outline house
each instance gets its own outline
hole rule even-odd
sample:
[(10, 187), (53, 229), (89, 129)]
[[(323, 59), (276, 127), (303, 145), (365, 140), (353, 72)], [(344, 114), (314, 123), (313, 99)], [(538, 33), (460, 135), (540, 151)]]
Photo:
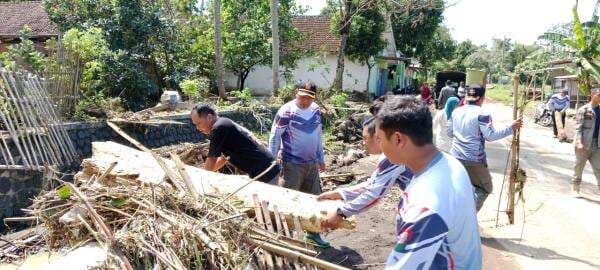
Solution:
[[(334, 79), (340, 40), (335, 34), (331, 32), (330, 17), (325, 15), (317, 15), (311, 16), (303, 15), (292, 18), (292, 24), (306, 36), (300, 48), (307, 53), (297, 63), (297, 67), (291, 71), (291, 82), (311, 80), (320, 87), (325, 88), (330, 86)], [(370, 77), (368, 67), (363, 64), (354, 62), (346, 57), (343, 84), (344, 90), (363, 92), (367, 90), (374, 96), (379, 96), (391, 90), (397, 86), (401, 88), (406, 87), (412, 84), (415, 69), (420, 67), (416, 64), (412, 64), (411, 59), (403, 57), (396, 50), (392, 29), (388, 19), (388, 29), (383, 33), (383, 37), (388, 43), (386, 48), (372, 61), (376, 61), (376, 65), (372, 68)], [(270, 66), (258, 66), (251, 71), (246, 80), (245, 85), (257, 95), (270, 95), (272, 91), (272, 71)], [(237, 77), (230, 72), (226, 74), (225, 82), (227, 88), (235, 88), (237, 83)], [(287, 81), (281, 76), (279, 85), (285, 85)]]
[(26, 25), (31, 29), (30, 38), (38, 49), (43, 50), (44, 42), (49, 39), (58, 37), (59, 33), (58, 29), (55, 24), (51, 22), (48, 15), (44, 9), (41, 1), (25, 1), (21, 2), (0, 2), (0, 52), (5, 52), (10, 45), (20, 42), (20, 30)]
[(549, 78), (551, 78), (552, 88), (555, 92), (559, 89), (567, 89), (568, 93), (571, 98), (571, 107), (577, 108), (582, 105), (588, 102), (589, 98), (586, 96), (581, 94), (579, 86), (577, 82), (577, 76), (571, 74), (568, 69), (575, 69), (576, 67), (575, 63), (570, 59), (561, 59), (548, 62), (549, 68), (545, 69), (549, 71)]

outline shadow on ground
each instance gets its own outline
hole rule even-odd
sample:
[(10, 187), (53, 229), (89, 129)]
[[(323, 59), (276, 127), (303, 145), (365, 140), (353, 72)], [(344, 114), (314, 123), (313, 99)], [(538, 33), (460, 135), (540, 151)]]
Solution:
[(317, 257), (320, 259), (339, 265), (350, 268), (355, 268), (355, 266), (363, 263), (364, 261), (363, 257), (355, 250), (345, 246), (341, 246), (338, 248), (334, 248), (334, 247), (322, 250)]
[(552, 250), (542, 247), (534, 247), (518, 243), (521, 241), (517, 238), (497, 238), (481, 237), (482, 244), (491, 248), (507, 252), (538, 259), (541, 260), (566, 260), (570, 261), (583, 263), (596, 268), (600, 267), (600, 265), (581, 259), (563, 255), (556, 252)]

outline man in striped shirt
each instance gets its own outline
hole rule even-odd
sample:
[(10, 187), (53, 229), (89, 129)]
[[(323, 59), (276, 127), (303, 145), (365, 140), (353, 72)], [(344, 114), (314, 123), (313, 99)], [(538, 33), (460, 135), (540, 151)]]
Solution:
[(379, 202), (382, 197), (386, 195), (394, 184), (398, 184), (402, 190), (404, 189), (412, 177), (412, 174), (405, 166), (392, 164), (385, 156), (381, 154), (381, 149), (378, 142), (375, 137), (375, 122), (373, 117), (366, 120), (363, 126), (363, 144), (366, 151), (370, 154), (380, 154), (376, 169), (366, 181), (356, 185), (323, 193), (318, 196), (318, 200), (343, 200), (345, 203), (341, 208), (330, 210), (324, 223), (325, 227), (337, 227), (341, 220), (360, 213), (368, 209)]
[[(554, 95), (549, 99), (548, 104), (549, 109), (553, 112), (552, 114), (553, 130), (555, 139), (559, 135), (556, 120), (556, 114), (558, 113), (560, 116), (562, 130), (564, 135), (565, 120), (566, 116), (566, 111), (570, 105), (570, 98), (568, 94), (568, 89), (561, 89), (559, 93)], [(562, 135), (559, 141), (564, 142), (566, 138)]]
[(482, 253), (473, 193), (467, 172), (458, 160), (437, 150), (433, 144), (432, 117), (428, 107), (423, 103), (410, 96), (398, 96), (387, 99), (378, 115), (376, 133), (381, 149), (390, 162), (396, 164), (405, 164), (414, 175), (410, 182), (402, 192), (397, 210), (396, 227), (396, 244), (387, 260), (386, 269), (460, 269), (477, 270), (482, 268)]
[[(322, 129), (320, 108), (314, 101), (317, 89), (316, 85), (310, 81), (296, 86), (296, 98), (282, 106), (278, 111), (273, 122), (269, 140), (269, 150), (275, 157), (279, 157), (282, 163), (283, 171), (282, 176), (284, 180), (278, 184), (283, 187), (317, 195), (321, 193), (319, 172), (325, 170), (322, 136)], [(323, 248), (331, 247), (329, 243), (322, 239), (319, 234), (308, 232), (304, 239)]]

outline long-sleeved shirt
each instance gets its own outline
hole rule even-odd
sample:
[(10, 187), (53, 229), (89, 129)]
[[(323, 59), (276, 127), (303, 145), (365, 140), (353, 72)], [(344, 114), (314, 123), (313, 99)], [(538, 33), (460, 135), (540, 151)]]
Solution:
[(456, 269), (477, 270), (482, 269), (482, 252), (474, 199), (472, 188), (468, 175), (461, 163), (449, 155), (439, 153), (423, 171), (415, 175), (401, 195), (400, 201), (397, 209), (396, 226), (396, 235), (397, 242), (387, 260), (386, 270), (407, 269)]
[(379, 202), (382, 197), (386, 195), (394, 184), (398, 184), (403, 190), (412, 178), (412, 174), (404, 165), (397, 165), (393, 164), (382, 154), (379, 158), (376, 170), (371, 175), (366, 181), (354, 186), (340, 189), (339, 191), (345, 203), (340, 209), (344, 215), (348, 217), (362, 212)]
[(569, 107), (570, 103), (570, 97), (567, 95), (562, 96), (559, 94), (555, 94), (549, 99), (548, 104), (550, 109), (554, 111), (563, 111), (567, 109)]
[(495, 129), (492, 123), (492, 119), (490, 115), (482, 110), (480, 106), (470, 104), (458, 108), (453, 112), (451, 118), (448, 120), (447, 127), (448, 136), (453, 138), (451, 150), (451, 155), (460, 160), (475, 162), (486, 163), (485, 141), (493, 141), (498, 140), (513, 134), (512, 126), (507, 126), (501, 129)]
[(269, 140), (269, 150), (276, 158), (280, 154), (283, 161), (298, 164), (303, 164), (315, 162), (323, 163), (324, 159), (322, 139), (322, 128), (320, 110), (317, 104), (313, 102), (308, 108), (302, 109), (297, 106), (296, 100), (292, 100), (281, 107), (278, 111), (273, 122)]

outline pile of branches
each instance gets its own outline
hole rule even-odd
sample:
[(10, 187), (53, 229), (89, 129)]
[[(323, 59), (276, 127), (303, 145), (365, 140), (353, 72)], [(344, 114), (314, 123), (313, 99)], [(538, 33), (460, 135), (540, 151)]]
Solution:
[[(35, 217), (45, 230), (43, 237), (48, 249), (75, 248), (94, 241), (111, 252), (103, 267), (131, 269), (151, 269), (155, 267), (162, 269), (199, 269), (203, 268), (222, 269), (230, 269), (248, 262), (253, 253), (244, 242), (245, 235), (252, 222), (232, 204), (214, 197), (204, 196), (198, 200), (187, 194), (180, 194), (172, 185), (142, 186), (135, 180), (120, 178), (104, 181), (98, 177), (94, 177), (77, 185), (65, 183), (59, 188), (37, 197), (27, 211), (31, 216)], [(27, 249), (20, 252), (27, 253)]]

